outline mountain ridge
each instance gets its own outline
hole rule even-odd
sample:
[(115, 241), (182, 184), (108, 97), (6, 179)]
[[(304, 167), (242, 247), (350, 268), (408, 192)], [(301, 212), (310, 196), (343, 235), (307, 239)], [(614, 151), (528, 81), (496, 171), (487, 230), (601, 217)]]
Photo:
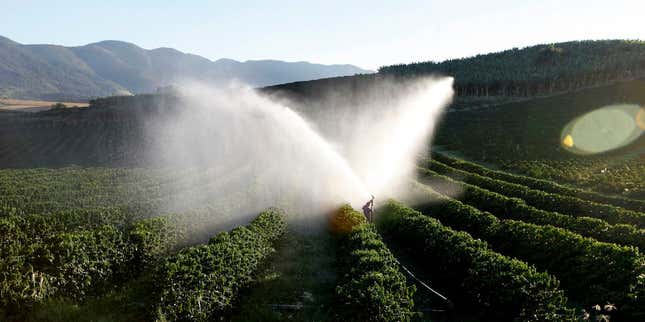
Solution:
[(182, 80), (188, 79), (210, 83), (219, 83), (237, 80), (252, 86), (260, 87), (289, 82), (368, 73), (373, 72), (348, 64), (339, 64), (327, 65), (305, 62), (288, 62), (270, 59), (239, 61), (227, 58), (214, 60), (168, 47), (145, 49), (133, 43), (116, 40), (106, 40), (79, 46), (64, 46), (52, 44), (21, 44), (6, 37), (0, 36), (0, 97), (29, 99), (72, 100), (84, 100), (95, 97), (154, 92), (157, 88), (173, 85)]

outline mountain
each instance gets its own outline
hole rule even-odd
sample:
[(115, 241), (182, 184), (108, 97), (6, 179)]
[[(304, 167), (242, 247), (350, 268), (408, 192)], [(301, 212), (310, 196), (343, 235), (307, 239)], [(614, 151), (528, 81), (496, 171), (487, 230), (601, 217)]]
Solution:
[(367, 73), (371, 72), (352, 65), (324, 65), (305, 62), (286, 62), (274, 60), (261, 60), (241, 62), (229, 59), (210, 60), (200, 56), (181, 52), (171, 48), (144, 49), (133, 44), (120, 41), (104, 41), (76, 47), (69, 47), (54, 45), (24, 45), (0, 36), (0, 97), (62, 100), (79, 99), (120, 94), (153, 92), (160, 87), (168, 86), (185, 79), (212, 82), (228, 81), (235, 79), (253, 86), (264, 86), (290, 82)]

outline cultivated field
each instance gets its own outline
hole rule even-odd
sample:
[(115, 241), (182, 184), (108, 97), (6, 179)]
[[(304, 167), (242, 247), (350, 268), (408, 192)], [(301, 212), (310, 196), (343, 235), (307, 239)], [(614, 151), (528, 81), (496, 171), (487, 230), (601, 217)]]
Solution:
[(52, 108), (55, 104), (60, 103), (64, 105), (69, 108), (76, 107), (87, 107), (89, 103), (83, 102), (58, 102), (48, 101), (28, 100), (12, 99), (0, 98), (0, 110), (14, 111), (31, 112), (35, 112), (47, 110)]
[[(645, 321), (645, 138), (641, 122), (645, 104), (645, 45), (638, 41), (597, 41), (543, 45), (454, 60), (382, 67), (379, 73), (272, 86), (258, 91), (270, 98), (288, 101), (296, 113), (269, 114), (253, 108), (249, 118), (236, 118), (246, 104), (221, 107), (226, 112), (197, 114), (214, 120), (212, 128), (175, 127), (176, 112), (189, 110), (174, 93), (111, 97), (91, 101), (88, 108), (47, 110), (34, 113), (0, 112), (0, 321), (537, 321)], [(402, 84), (437, 73), (456, 76), (453, 86), (457, 97), (435, 128), (432, 144), (420, 139), (421, 148), (410, 152), (412, 173), (397, 189), (408, 192), (396, 200), (377, 196), (373, 222), (347, 204), (314, 213), (321, 196), (342, 190), (345, 180), (331, 181), (332, 190), (320, 186), (315, 166), (300, 168), (284, 160), (315, 144), (297, 144), (309, 126), (289, 127), (284, 118), (320, 121), (315, 127), (328, 154), (305, 153), (331, 167), (338, 164), (328, 161), (342, 129), (329, 115), (345, 120), (358, 113), (357, 105), (368, 111), (365, 124), (348, 123), (370, 134), (378, 120), (399, 115), (378, 113), (378, 107), (391, 105), (400, 87), (389, 87), (384, 84)], [(595, 153), (576, 153), (570, 148), (580, 143), (568, 124), (591, 112), (618, 104), (629, 104), (635, 112), (622, 115), (637, 131), (623, 144)], [(382, 131), (362, 146), (369, 162), (347, 165), (345, 172), (322, 172), (343, 179), (376, 163), (377, 140), (396, 167), (385, 166), (375, 174), (385, 176), (404, 163), (395, 150), (412, 140), (405, 129), (419, 118), (395, 123), (401, 131)], [(591, 130), (591, 138), (608, 137), (619, 130), (601, 120)], [(268, 148), (262, 139), (276, 133), (279, 154)], [(370, 88), (379, 90), (378, 100), (362, 105)], [(27, 110), (31, 103), (4, 100), (13, 109)], [(164, 120), (154, 132), (147, 131), (155, 120)], [(251, 99), (249, 105), (256, 106), (272, 101)], [(53, 102), (41, 102), (35, 108), (48, 109)], [(265, 128), (286, 128), (291, 131), (257, 131)], [(410, 105), (423, 111), (426, 103)]]
[[(172, 320), (206, 320), (216, 317), (244, 320), (261, 312), (263, 319), (302, 320), (311, 315), (327, 320), (361, 317), (382, 320), (428, 319), (434, 317), (498, 321), (516, 318), (559, 321), (582, 319), (582, 308), (592, 315), (609, 314), (622, 320), (640, 320), (644, 313), (642, 300), (645, 235), (645, 202), (621, 197), (611, 197), (486, 168), (439, 154), (419, 164), (420, 182), (410, 184), (423, 198), (407, 205), (392, 201), (379, 204), (376, 225), (366, 223), (363, 216), (346, 207), (330, 217), (329, 228), (319, 234), (303, 235), (285, 224), (285, 213), (271, 209), (261, 213), (249, 224), (210, 236), (212, 229), (223, 229), (221, 215), (229, 210), (191, 191), (207, 190), (219, 176), (205, 176), (199, 169), (159, 170), (104, 168), (79, 168), (0, 170), (0, 228), (2, 232), (2, 308), (7, 317), (32, 320), (84, 319), (90, 317), (129, 320), (164, 318)], [(450, 305), (408, 276), (393, 255), (450, 301)], [(178, 187), (199, 177), (200, 184), (178, 196), (164, 187)], [(182, 200), (171, 209), (161, 207), (169, 199)], [(244, 200), (243, 194), (231, 193), (230, 199)], [(590, 309), (599, 303), (600, 311)]]

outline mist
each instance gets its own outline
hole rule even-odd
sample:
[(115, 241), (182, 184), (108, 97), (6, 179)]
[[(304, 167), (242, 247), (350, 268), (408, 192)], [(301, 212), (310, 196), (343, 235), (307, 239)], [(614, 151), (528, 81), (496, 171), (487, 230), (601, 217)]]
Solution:
[(358, 209), (374, 194), (377, 203), (391, 197), (404, 198), (409, 191), (409, 181), (415, 177), (415, 163), (420, 154), (426, 152), (436, 124), (453, 95), (451, 78), (424, 78), (405, 81), (383, 80), (376, 85), (361, 90), (360, 94), (351, 98), (331, 90), (325, 93), (314, 103), (302, 104), (285, 97), (272, 96), (238, 83), (216, 87), (194, 82), (185, 82), (178, 90), (178, 99), (165, 115), (147, 121), (146, 125), (148, 160), (155, 160), (164, 166), (190, 168), (199, 173), (195, 180), (166, 188), (170, 197), (159, 206), (164, 211), (179, 211), (205, 205), (215, 210), (212, 220), (222, 225), (243, 223), (267, 207), (280, 207), (287, 211), (293, 225), (307, 229), (320, 229), (327, 213), (346, 202)]

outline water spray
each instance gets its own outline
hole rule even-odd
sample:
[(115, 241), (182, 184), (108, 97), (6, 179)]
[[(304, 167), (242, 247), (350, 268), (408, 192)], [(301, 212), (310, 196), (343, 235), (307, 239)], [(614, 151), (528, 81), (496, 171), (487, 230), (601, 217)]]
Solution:
[(250, 215), (270, 206), (284, 207), (294, 215), (294, 220), (307, 221), (316, 215), (326, 213), (346, 202), (358, 209), (373, 193), (383, 200), (392, 197), (401, 197), (400, 186), (414, 176), (417, 155), (424, 150), (443, 109), (452, 98), (452, 78), (427, 78), (407, 82), (384, 81), (377, 88), (367, 89), (349, 104), (332, 99), (319, 102), (326, 110), (308, 113), (307, 106), (294, 110), (262, 95), (247, 86), (233, 85), (227, 88), (214, 88), (195, 83), (180, 87), (179, 105), (171, 113), (150, 121), (146, 129), (153, 146), (150, 158), (171, 166), (198, 166), (228, 173), (244, 165), (251, 170), (243, 172), (236, 181), (227, 183), (227, 190), (249, 191), (242, 197), (232, 198), (228, 195), (219, 195), (217, 190), (204, 190), (204, 199), (218, 203), (224, 210), (229, 202), (232, 213), (225, 217), (239, 216), (241, 223)]

